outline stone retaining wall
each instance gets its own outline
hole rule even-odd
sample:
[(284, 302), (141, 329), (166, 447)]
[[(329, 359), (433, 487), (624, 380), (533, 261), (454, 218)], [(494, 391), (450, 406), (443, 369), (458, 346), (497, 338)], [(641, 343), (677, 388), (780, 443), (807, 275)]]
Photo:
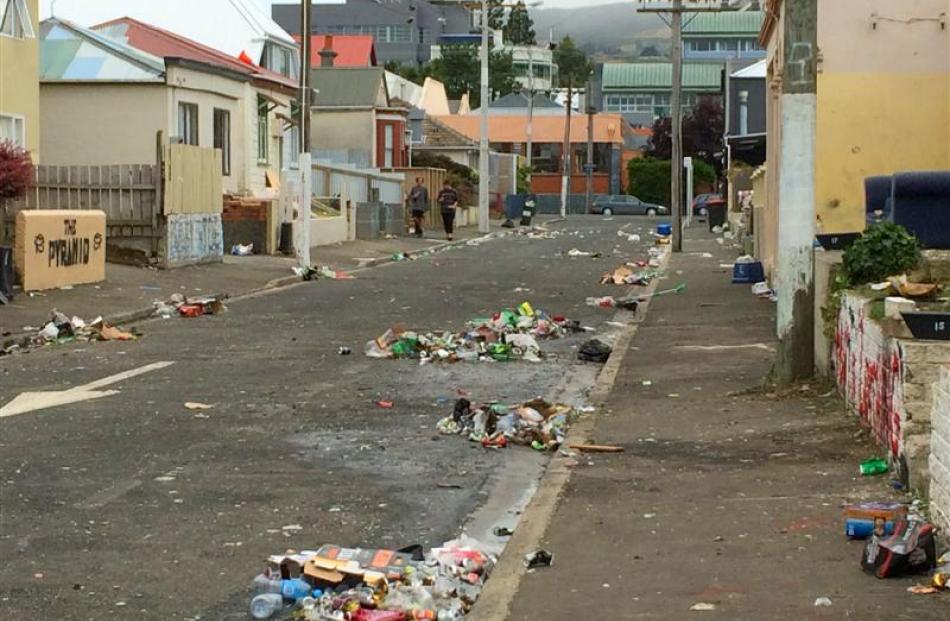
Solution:
[(933, 521), (942, 528), (944, 533), (950, 533), (950, 367), (943, 367), (937, 381), (933, 386), (932, 433), (931, 437), (930, 472), (930, 489), (929, 493)]

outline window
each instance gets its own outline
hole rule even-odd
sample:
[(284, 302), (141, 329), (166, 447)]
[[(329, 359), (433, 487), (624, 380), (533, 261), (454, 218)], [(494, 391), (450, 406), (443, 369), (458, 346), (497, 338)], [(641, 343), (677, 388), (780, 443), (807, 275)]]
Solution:
[(395, 129), (393, 124), (386, 124), (384, 127), (384, 168), (392, 168), (394, 164), (394, 157)]
[(215, 109), (213, 121), (214, 125), (214, 148), (222, 150), (222, 175), (227, 176), (231, 174), (231, 134), (230, 111), (219, 109)]
[[(34, 33), (31, 16), (24, 0), (0, 0), (0, 31), (0, 35), (21, 39), (26, 38), (34, 38)], [(5, 13), (3, 10), (4, 4), (6, 8)]]
[(607, 112), (643, 112), (650, 113), (653, 109), (653, 96), (649, 94), (639, 94), (635, 95), (612, 95), (607, 97)]
[(179, 137), (183, 143), (196, 146), (199, 146), (198, 121), (198, 105), (191, 103), (179, 103), (178, 128), (178, 133)]
[(22, 148), (26, 148), (25, 121), (23, 117), (17, 116), (0, 114), (0, 142), (7, 141), (11, 141)]
[(257, 142), (258, 140), (257, 155), (258, 163), (263, 164), (267, 164), (269, 160), (269, 104), (266, 98), (259, 95), (258, 98), (257, 131)]

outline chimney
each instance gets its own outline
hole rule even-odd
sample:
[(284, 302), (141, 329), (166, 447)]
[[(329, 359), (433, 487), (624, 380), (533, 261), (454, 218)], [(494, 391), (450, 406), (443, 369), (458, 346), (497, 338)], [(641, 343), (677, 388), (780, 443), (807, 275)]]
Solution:
[(744, 135), (748, 134), (748, 114), (749, 112), (748, 107), (749, 91), (741, 91), (738, 93), (739, 97), (739, 134)]
[(321, 60), (321, 67), (326, 68), (333, 68), (335, 59), (339, 54), (333, 50), (333, 35), (325, 35), (325, 46), (319, 53)]

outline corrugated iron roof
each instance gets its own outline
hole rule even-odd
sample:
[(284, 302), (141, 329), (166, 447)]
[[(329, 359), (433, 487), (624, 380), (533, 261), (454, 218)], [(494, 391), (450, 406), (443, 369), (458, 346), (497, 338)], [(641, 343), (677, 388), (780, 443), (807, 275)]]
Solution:
[[(646, 62), (642, 63), (608, 63), (603, 66), (603, 89), (624, 89), (631, 90), (672, 89), (672, 65), (668, 62), (657, 63)], [(683, 63), (683, 88), (695, 90), (719, 90), (721, 86), (721, 77), (722, 65), (715, 63)]]
[[(527, 129), (526, 116), (498, 115), (489, 118), (489, 138), (492, 143), (527, 143)], [(594, 143), (623, 143), (624, 126), (628, 125), (619, 114), (594, 114)], [(536, 143), (562, 143), (564, 138), (565, 120), (562, 116), (541, 116), (534, 119), (532, 125), (532, 140)], [(473, 140), (479, 140), (481, 115), (466, 115), (442, 116), (436, 117), (438, 121)], [(587, 115), (574, 115), (571, 119), (571, 143), (584, 143), (587, 139)]]
[(160, 58), (181, 58), (221, 67), (253, 78), (277, 83), (288, 88), (296, 88), (297, 84), (294, 80), (258, 66), (246, 63), (205, 45), (182, 36), (132, 18), (125, 17), (94, 26), (91, 30), (109, 38), (129, 45), (137, 49)]
[(61, 19), (52, 18), (40, 23), (40, 81), (89, 80), (159, 82), (163, 80), (165, 65), (163, 60), (127, 45)]
[(314, 107), (375, 107), (382, 87), (385, 90), (384, 69), (376, 67), (368, 68), (335, 68), (314, 68), (311, 73), (311, 87), (316, 90), (313, 103)]
[(763, 11), (725, 11), (723, 12), (707, 12), (699, 13), (685, 21), (683, 32), (685, 37), (712, 34), (757, 37), (763, 23), (765, 15)]
[(296, 44), (291, 36), (277, 24), (252, 0), (56, 0), (56, 16), (67, 19), (81, 26), (88, 26), (123, 17), (130, 17), (158, 26), (200, 42), (234, 57), (245, 52), (259, 62), (265, 41), (273, 41), (288, 48), (295, 48)]

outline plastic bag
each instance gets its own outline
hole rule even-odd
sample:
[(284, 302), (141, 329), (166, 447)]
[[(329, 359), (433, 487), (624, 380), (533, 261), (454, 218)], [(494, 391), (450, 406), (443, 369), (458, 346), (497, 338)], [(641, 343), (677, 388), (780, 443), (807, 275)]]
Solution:
[(868, 543), (862, 555), (861, 563), (864, 570), (880, 578), (885, 578), (918, 573), (928, 572), (936, 566), (936, 547), (933, 525), (925, 521), (909, 520), (896, 523), (893, 534), (883, 537), (874, 536)]

